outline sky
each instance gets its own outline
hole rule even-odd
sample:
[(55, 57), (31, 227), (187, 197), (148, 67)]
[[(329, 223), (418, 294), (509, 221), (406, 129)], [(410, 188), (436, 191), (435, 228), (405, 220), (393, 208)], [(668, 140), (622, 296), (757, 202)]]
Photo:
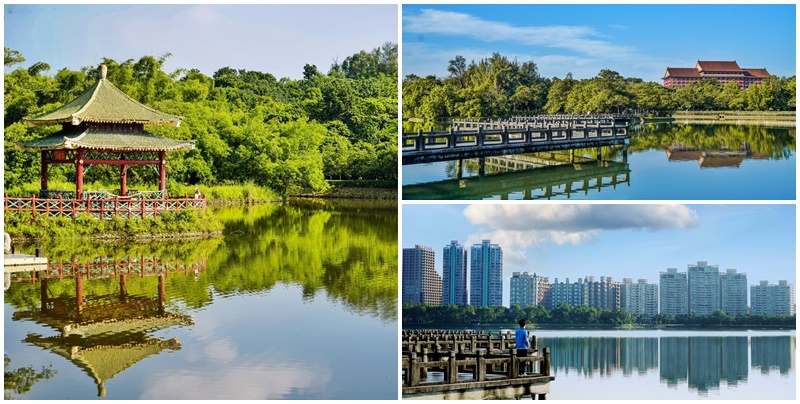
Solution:
[(321, 72), (327, 73), (334, 61), (342, 62), (346, 57), (364, 50), (370, 51), (388, 42), (398, 43), (398, 8), (396, 4), (372, 5), (131, 5), (14, 5), (4, 4), (4, 45), (20, 52), (28, 60), (21, 65), (26, 68), (37, 62), (49, 63), (52, 74), (65, 67), (74, 70), (99, 64), (104, 57), (120, 62), (148, 55), (155, 56), (171, 53), (164, 66), (165, 72), (172, 72), (180, 68), (197, 69), (211, 77), (219, 68), (227, 67), (271, 73), (277, 78), (302, 79), (304, 64), (316, 65)]
[(780, 279), (796, 285), (796, 216), (794, 204), (671, 205), (661, 204), (583, 204), (561, 203), (535, 204), (504, 201), (506, 203), (448, 204), (404, 204), (402, 208), (402, 248), (412, 248), (418, 244), (434, 249), (437, 273), (442, 274), (442, 253), (444, 246), (454, 239), (467, 248), (486, 239), (503, 247), (504, 260), (503, 279), (504, 305), (508, 306), (510, 278), (513, 272), (527, 272), (550, 278), (550, 283), (569, 281), (574, 284), (579, 278), (609, 276), (620, 282), (624, 278), (647, 279), (649, 283), (658, 283), (659, 273), (673, 267), (685, 273), (688, 266), (704, 260), (710, 265), (718, 265), (721, 272), (731, 269), (746, 273), (748, 284), (758, 284), (762, 279), (776, 285)]
[(734, 5), (697, 5), (691, 4), (631, 5), (562, 4), (558, 5), (404, 5), (402, 12), (402, 39), (403, 75), (447, 77), (448, 62), (460, 54), (469, 62), (488, 58), (495, 52), (520, 62), (531, 61), (537, 64), (541, 76), (563, 78), (570, 72), (575, 79), (593, 78), (603, 69), (615, 70), (624, 77), (633, 77), (660, 83), (667, 67), (694, 67), (698, 60), (734, 60), (743, 68), (766, 68), (770, 74), (787, 77), (796, 75), (796, 6), (792, 4)]

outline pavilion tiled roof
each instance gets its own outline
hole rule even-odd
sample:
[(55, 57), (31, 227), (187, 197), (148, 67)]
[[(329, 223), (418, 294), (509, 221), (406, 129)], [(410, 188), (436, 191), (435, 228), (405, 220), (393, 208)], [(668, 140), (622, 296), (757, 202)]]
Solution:
[(17, 143), (17, 147), (22, 150), (60, 150), (64, 149), (71, 150), (80, 148), (98, 150), (133, 151), (188, 151), (194, 148), (195, 140), (173, 140), (160, 137), (136, 130), (123, 131), (117, 130), (107, 130), (82, 126), (77, 130), (65, 129), (46, 137)]
[(56, 110), (34, 117), (23, 118), (29, 126), (48, 125), (68, 123), (78, 125), (84, 122), (114, 123), (168, 124), (177, 127), (183, 117), (158, 111), (138, 102), (120, 90), (105, 78), (105, 66), (102, 66), (101, 77), (96, 83), (80, 96)]

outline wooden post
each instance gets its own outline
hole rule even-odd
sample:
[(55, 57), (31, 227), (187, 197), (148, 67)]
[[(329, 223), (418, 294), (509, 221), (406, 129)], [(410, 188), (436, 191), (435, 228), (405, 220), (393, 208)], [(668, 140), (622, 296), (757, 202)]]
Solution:
[(84, 164), (83, 155), (84, 157), (83, 149), (77, 149), (76, 166), (76, 199), (81, 200), (83, 191)]
[(121, 274), (120, 277), (120, 296), (123, 300), (124, 301), (127, 297), (128, 295), (126, 277), (127, 279), (127, 274)]
[[(43, 313), (46, 309), (47, 305), (47, 278), (43, 275), (40, 275), (41, 281), (40, 286), (40, 290), (41, 310)], [(44, 270), (43, 273), (44, 274)]]
[(83, 279), (81, 273), (75, 273), (76, 283), (76, 302), (79, 314), (82, 310), (83, 304)]
[(419, 128), (417, 132), (417, 137), (415, 141), (415, 149), (416, 151), (420, 151), (424, 150), (425, 146), (424, 143), (424, 139), (421, 128), (420, 130)]
[(158, 274), (158, 285), (159, 307), (159, 315), (165, 315), (165, 282), (163, 274)]
[(159, 152), (159, 190), (164, 194), (166, 187), (166, 154), (163, 150)]
[[(122, 196), (126, 196), (127, 194), (127, 165), (123, 164), (122, 163), (120, 170), (120, 195)], [(121, 159), (125, 158), (121, 155)]]
[(41, 190), (48, 190), (48, 166), (46, 158), (46, 151), (42, 151), (41, 154)]

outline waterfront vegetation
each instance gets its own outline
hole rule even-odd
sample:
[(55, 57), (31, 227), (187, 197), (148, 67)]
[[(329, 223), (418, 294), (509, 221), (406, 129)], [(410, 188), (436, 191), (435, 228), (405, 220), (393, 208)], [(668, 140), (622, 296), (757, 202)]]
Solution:
[[(362, 51), (332, 64), (326, 75), (313, 65), (305, 65), (302, 79), (277, 78), (269, 73), (222, 67), (210, 77), (188, 66), (169, 73), (163, 70), (164, 61), (171, 55), (145, 56), (120, 62), (103, 57), (100, 64), (108, 65), (108, 80), (121, 90), (143, 104), (164, 112), (185, 117), (178, 128), (155, 126), (148, 128), (153, 134), (172, 139), (197, 141), (194, 150), (184, 153), (169, 153), (167, 175), (171, 182), (168, 191), (181, 195), (198, 186), (214, 199), (238, 199), (240, 195), (227, 195), (220, 186), (243, 186), (258, 198), (283, 199), (296, 194), (323, 194), (331, 188), (329, 180), (397, 180), (397, 43), (387, 43), (370, 51)], [(28, 128), (21, 119), (54, 110), (78, 96), (97, 80), (97, 66), (89, 66), (77, 71), (64, 68), (51, 75), (48, 63), (40, 61), (27, 68), (19, 67), (4, 75), (4, 177), (6, 189), (16, 189), (39, 183), (39, 154), (15, 149), (15, 142), (48, 136), (61, 128), (57, 126)], [(130, 187), (156, 185), (158, 173), (146, 166), (130, 166), (128, 176)], [(85, 181), (109, 184), (118, 182), (118, 168), (98, 165), (85, 174)], [(56, 165), (49, 168), (50, 182), (74, 183), (74, 168), (67, 165)], [(5, 47), (4, 66), (10, 69), (25, 61), (24, 55)]]
[(624, 78), (616, 71), (604, 69), (594, 78), (577, 80), (569, 73), (563, 78), (546, 78), (539, 75), (537, 66), (533, 61), (519, 62), (495, 52), (490, 58), (467, 64), (465, 57), (457, 56), (449, 62), (447, 77), (406, 75), (403, 81), (403, 118), (416, 120), (404, 125), (405, 132), (426, 129), (433, 122), (448, 118), (493, 118), (533, 114), (638, 113), (644, 115), (665, 116), (675, 111), (694, 110), (794, 111), (796, 107), (796, 76), (786, 78), (773, 76), (766, 79), (763, 85), (751, 85), (744, 91), (733, 81), (722, 86), (716, 79), (705, 79), (682, 88), (668, 88), (656, 82), (646, 82), (638, 78)]
[(517, 305), (507, 308), (502, 306), (490, 307), (475, 307), (468, 305), (457, 306), (453, 305), (440, 306), (408, 303), (403, 305), (402, 312), (403, 326), (468, 326), (498, 324), (504, 325), (517, 323), (521, 318), (527, 319), (529, 324), (554, 325), (585, 325), (628, 326), (634, 325), (705, 326), (776, 326), (795, 329), (795, 316), (745, 315), (732, 316), (718, 310), (707, 316), (689, 315), (668, 316), (663, 314), (636, 316), (621, 308), (613, 310), (593, 308), (586, 305), (574, 306), (562, 304), (550, 311), (540, 305), (521, 308)]

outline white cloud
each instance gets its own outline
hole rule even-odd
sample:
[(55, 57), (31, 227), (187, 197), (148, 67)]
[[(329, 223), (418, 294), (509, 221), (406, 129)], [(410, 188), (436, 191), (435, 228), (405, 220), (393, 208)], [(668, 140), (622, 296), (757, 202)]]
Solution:
[(477, 40), (488, 42), (514, 42), (525, 45), (541, 46), (569, 50), (583, 54), (607, 58), (625, 58), (634, 57), (636, 50), (632, 47), (617, 45), (610, 42), (593, 38), (602, 36), (593, 27), (553, 25), (549, 26), (515, 26), (502, 22), (484, 20), (464, 13), (427, 9), (422, 9), (419, 15), (405, 15), (403, 21), (403, 31), (409, 33), (451, 35), (472, 37)]
[(531, 247), (553, 243), (558, 245), (567, 244), (575, 245), (594, 240), (604, 231), (620, 230), (649, 231), (690, 228), (699, 224), (696, 212), (683, 205), (608, 205), (604, 204), (582, 205), (569, 205), (565, 204), (547, 205), (513, 204), (478, 204), (467, 206), (462, 213), (473, 224), (486, 226), (490, 228), (467, 237), (467, 245), (478, 243), (486, 238), (503, 247), (505, 261), (512, 266), (526, 265), (526, 250)]

